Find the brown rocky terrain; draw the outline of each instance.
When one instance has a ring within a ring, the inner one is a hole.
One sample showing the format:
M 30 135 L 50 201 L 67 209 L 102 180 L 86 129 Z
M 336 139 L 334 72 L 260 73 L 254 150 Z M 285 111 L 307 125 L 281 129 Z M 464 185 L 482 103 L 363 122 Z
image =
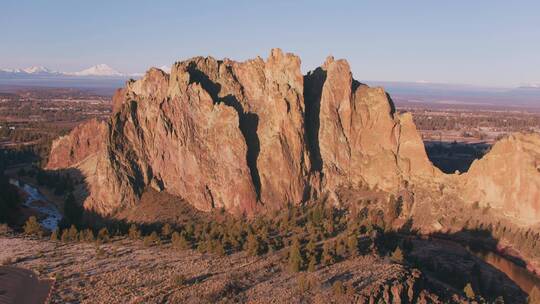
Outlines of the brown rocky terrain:
M 0 238 L 0 244 L 5 250 L 0 251 L 0 261 L 11 261 L 11 266 L 33 270 L 42 278 L 54 280 L 50 303 L 82 303 L 314 303 L 466 303 L 465 299 L 448 286 L 414 268 L 372 255 L 361 256 L 326 267 L 319 267 L 316 271 L 308 273 L 290 273 L 283 267 L 286 254 L 281 251 L 260 257 L 250 257 L 243 252 L 222 257 L 190 250 L 179 251 L 166 244 L 156 247 L 143 246 L 142 242 L 118 237 L 105 244 L 66 243 L 5 236 Z M 335 290 L 336 281 L 343 283 L 344 291 Z
M 125 88 L 117 91 L 114 97 L 114 113 L 107 123 L 90 122 L 77 128 L 54 143 L 48 169 L 77 168 L 85 176 L 86 188 L 80 196 L 86 208 L 103 215 L 111 215 L 136 205 L 145 189 L 150 188 L 177 196 L 203 211 L 224 207 L 232 212 L 252 212 L 259 209 L 276 209 L 289 203 L 296 204 L 312 199 L 321 198 L 336 200 L 335 191 L 344 187 L 377 189 L 395 195 L 406 191 L 420 196 L 423 191 L 434 197 L 443 186 L 467 206 L 477 202 L 482 206 L 490 206 L 515 222 L 532 226 L 538 222 L 540 173 L 538 169 L 538 134 L 515 135 L 501 141 L 483 159 L 476 161 L 469 173 L 460 175 L 444 175 L 429 162 L 421 139 L 409 113 L 396 114 L 391 98 L 380 88 L 371 88 L 354 80 L 347 62 L 329 57 L 321 67 L 303 76 L 300 71 L 300 58 L 275 48 L 266 61 L 260 58 L 243 62 L 199 57 L 176 63 L 169 74 L 153 68 L 140 80 L 128 82 Z
M 58 169 L 76 166 L 86 177 L 90 194 L 85 199 L 85 208 L 107 215 L 135 204 L 148 186 L 181 197 L 202 211 L 223 207 L 232 211 L 251 212 L 259 208 L 274 209 L 289 203 L 296 204 L 312 198 L 331 195 L 338 187 L 364 185 L 397 194 L 405 181 L 414 182 L 436 177 L 441 173 L 430 164 L 409 114 L 397 115 L 386 93 L 381 88 L 370 88 L 353 80 L 347 61 L 328 58 L 322 67 L 304 77 L 300 72 L 300 58 L 274 48 L 266 61 L 260 58 L 243 62 L 199 57 L 175 64 L 170 75 L 156 69 L 150 70 L 141 80 L 129 82 L 125 89 L 117 91 L 114 98 L 114 112 L 104 133 L 100 128 L 93 133 L 102 140 L 98 145 L 80 146 L 80 129 L 92 129 L 96 126 L 81 127 L 61 143 L 55 143 L 48 169 Z M 98 185 L 110 185 L 106 190 Z

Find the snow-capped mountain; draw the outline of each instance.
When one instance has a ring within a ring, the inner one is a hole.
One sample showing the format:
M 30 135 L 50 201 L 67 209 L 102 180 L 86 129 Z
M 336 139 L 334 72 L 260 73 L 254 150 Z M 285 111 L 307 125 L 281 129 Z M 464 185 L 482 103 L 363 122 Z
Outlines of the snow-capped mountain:
M 111 77 L 115 77 L 128 76 L 115 70 L 109 66 L 105 64 L 98 64 L 87 69 L 69 74 L 69 75 L 82 76 L 96 76 Z
M 24 70 L 18 69 L 0 69 L 0 73 L 22 73 L 23 71 Z
M 51 69 L 41 66 L 33 66 L 28 68 L 22 69 L 22 73 L 23 72 L 30 74 L 59 74 L 59 72 L 51 70 Z
M 22 69 L 0 69 L 0 76 L 10 78 L 32 78 L 35 76 L 39 76 L 40 78 L 47 77 L 98 77 L 121 78 L 136 77 L 140 74 L 125 74 L 118 71 L 105 64 L 99 64 L 77 72 L 60 72 L 41 66 L 35 66 Z
M 524 89 L 540 89 L 540 83 L 528 83 L 530 84 L 526 84 L 519 87 L 519 88 Z

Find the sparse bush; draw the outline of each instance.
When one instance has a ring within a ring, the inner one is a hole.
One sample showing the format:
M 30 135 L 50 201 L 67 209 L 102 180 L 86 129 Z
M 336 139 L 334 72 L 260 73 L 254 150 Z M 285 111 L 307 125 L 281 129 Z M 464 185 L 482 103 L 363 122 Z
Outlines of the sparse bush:
M 98 231 L 97 240 L 104 243 L 108 242 L 110 240 L 109 233 L 108 229 L 107 228 L 103 228 Z
M 348 237 L 347 243 L 347 247 L 348 251 L 351 256 L 356 256 L 358 253 L 358 234 L 357 236 L 355 232 Z
M 5 224 L 0 224 L 0 234 L 1 236 L 5 235 L 10 232 L 10 229 L 8 225 L 4 223 Z
M 77 228 L 73 225 L 72 224 L 68 231 L 69 240 L 72 241 L 77 241 L 78 239 L 78 232 Z
M 58 229 L 54 229 L 51 234 L 50 239 L 52 241 L 56 241 L 54 242 L 58 241 Z
M 128 235 L 131 240 L 135 240 L 140 239 L 141 235 L 141 233 L 140 231 L 135 224 L 132 224 L 129 229 L 128 234 Z
M 161 234 L 164 237 L 169 237 L 172 233 L 172 229 L 170 225 L 170 224 L 167 223 L 162 227 Z
M 312 286 L 311 282 L 312 283 L 310 279 L 308 279 L 306 275 L 299 275 L 297 279 L 297 289 L 299 294 L 303 294 L 311 290 L 313 286 Z
M 84 240 L 87 242 L 93 242 L 95 239 L 93 231 L 91 229 L 88 229 L 84 230 Z
M 42 228 L 40 224 L 38 222 L 36 217 L 35 216 L 31 216 L 26 222 L 23 228 L 26 235 L 37 235 L 41 233 L 42 233 Z
M 64 279 L 64 277 L 62 273 L 60 272 L 56 272 L 58 273 L 55 273 L 54 277 L 56 281 L 59 281 Z
M 257 236 L 254 234 L 250 232 L 247 237 L 246 243 L 245 245 L 247 252 L 249 255 L 254 256 L 258 255 L 261 253 L 261 249 L 260 242 Z
M 96 246 L 96 256 L 97 258 L 101 258 L 105 257 L 105 253 L 106 254 L 104 249 L 100 246 Z
M 332 244 L 329 242 L 325 242 L 323 246 L 323 248 L 322 261 L 325 266 L 328 266 L 334 263 L 335 261 L 334 255 L 333 248 Z
M 143 238 L 143 245 L 147 247 L 153 246 L 154 245 L 158 245 L 160 244 L 160 240 L 158 235 L 154 230 L 151 234 Z
M 289 270 L 293 272 L 297 272 L 301 270 L 304 262 L 301 253 L 299 240 L 295 237 L 292 242 L 289 253 Z
M 464 292 L 467 297 L 468 298 L 472 299 L 475 298 L 475 294 L 471 284 L 469 283 L 467 283 L 463 290 L 464 290 Z
M 182 233 L 174 232 L 172 235 L 172 244 L 174 248 L 185 250 L 185 249 L 189 249 L 193 246 L 191 244 L 185 235 L 185 234 L 183 231 Z
M 226 253 L 224 246 L 220 240 L 214 240 L 211 244 L 211 251 L 215 254 L 219 255 L 220 256 L 224 256 Z
M 334 296 L 339 297 L 343 297 L 341 296 L 345 295 L 345 289 L 341 280 L 338 280 L 333 283 L 332 288 L 334 295 Z
M 403 253 L 400 247 L 398 245 L 391 255 L 391 260 L 397 263 L 402 263 L 404 262 L 404 258 Z
M 316 255 L 310 255 L 309 260 L 308 267 L 308 271 L 310 272 L 314 272 L 316 270 L 317 260 Z
M 306 250 L 308 255 L 312 255 L 316 254 L 316 241 L 312 234 L 312 238 L 311 236 L 308 243 L 306 246 Z
M 61 240 L 61 241 L 65 243 L 70 241 L 69 237 L 69 233 L 68 230 L 64 229 L 63 231 L 62 229 Z

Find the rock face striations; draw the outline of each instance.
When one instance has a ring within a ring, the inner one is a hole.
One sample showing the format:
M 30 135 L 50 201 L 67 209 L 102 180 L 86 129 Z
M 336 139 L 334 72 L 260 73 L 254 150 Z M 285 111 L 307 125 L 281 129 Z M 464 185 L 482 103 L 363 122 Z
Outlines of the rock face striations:
M 48 169 L 74 168 L 83 172 L 88 188 L 84 207 L 104 215 L 111 215 L 124 208 L 134 205 L 148 187 L 180 197 L 201 210 L 208 211 L 214 208 L 224 208 L 232 212 L 252 212 L 264 209 L 277 209 L 286 204 L 297 204 L 310 199 L 330 196 L 341 187 L 367 187 L 396 194 L 404 188 L 437 188 L 438 183 L 457 180 L 465 197 L 503 207 L 516 208 L 519 214 L 533 210 L 526 203 L 518 207 L 507 202 L 515 199 L 538 200 L 538 173 L 509 162 L 507 167 L 492 164 L 516 149 L 522 154 L 511 156 L 512 162 L 517 162 L 534 149 L 534 142 L 518 139 L 496 145 L 491 153 L 473 166 L 469 174 L 448 178 L 431 164 L 410 114 L 398 114 L 389 96 L 380 88 L 371 88 L 354 80 L 347 62 L 329 57 L 323 65 L 305 76 L 301 74 L 299 57 L 274 48 L 266 60 L 259 58 L 242 62 L 199 57 L 176 63 L 168 74 L 158 69 L 150 69 L 141 80 L 129 82 L 113 96 L 113 116 L 106 122 L 91 121 L 75 129 L 70 135 L 59 139 L 53 144 Z M 500 180 L 500 169 L 522 177 L 519 185 Z M 495 167 L 491 180 L 482 179 L 487 167 Z M 519 198 L 510 193 L 516 185 L 523 191 Z M 531 156 L 527 162 L 538 166 L 538 156 Z M 536 184 L 526 180 L 535 179 Z
M 307 113 L 309 121 L 308 139 L 312 147 L 313 170 L 322 172 L 323 190 L 331 191 L 340 186 L 349 186 L 366 185 L 390 192 L 397 192 L 404 181 L 414 181 L 425 178 L 432 178 L 441 174 L 429 161 L 410 114 L 397 114 L 389 97 L 382 88 L 371 88 L 353 79 L 348 63 L 344 60 L 335 60 L 329 56 L 323 66 L 308 74 L 305 80 Z

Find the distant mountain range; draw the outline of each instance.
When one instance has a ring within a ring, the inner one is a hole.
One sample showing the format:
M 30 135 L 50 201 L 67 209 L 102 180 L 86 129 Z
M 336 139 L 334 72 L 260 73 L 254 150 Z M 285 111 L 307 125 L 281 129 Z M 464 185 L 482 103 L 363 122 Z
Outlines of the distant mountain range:
M 411 103 L 423 103 L 447 105 L 471 105 L 482 106 L 515 107 L 540 108 L 540 85 L 525 85 L 517 87 L 492 87 L 462 84 L 431 83 L 429 82 L 401 82 L 379 81 L 364 81 L 371 86 L 380 86 L 384 88 L 396 102 L 398 106 L 404 102 Z
M 0 69 L 0 91 L 15 87 L 52 87 L 88 89 L 99 89 L 99 92 L 105 92 L 108 94 L 113 94 L 115 88 L 122 87 L 129 78 L 137 79 L 144 74 L 129 74 L 120 72 L 112 68 L 106 64 L 99 64 L 77 72 L 65 72 L 57 71 L 41 66 L 37 66 L 21 69 Z
M 138 77 L 142 74 L 130 74 L 122 73 L 112 68 L 106 64 L 99 64 L 77 72 L 61 72 L 49 69 L 49 68 L 41 66 L 37 66 L 21 69 L 0 69 L 0 78 L 15 78 L 19 79 L 33 78 L 40 77 L 38 78 L 49 77 L 55 78 L 62 77 L 100 77 L 121 78 Z
M 398 106 L 422 103 L 445 105 L 464 105 L 483 106 L 540 108 L 540 84 L 530 84 L 517 87 L 491 87 L 461 84 L 435 83 L 423 81 L 411 82 L 374 81 L 366 80 L 365 83 L 372 86 L 381 86 L 389 93 Z M 142 77 L 142 73 L 129 74 L 120 72 L 105 64 L 99 64 L 77 72 L 60 72 L 41 66 L 35 66 L 22 69 L 0 69 L 0 86 L 23 86 L 89 88 L 106 88 L 112 93 L 115 88 L 124 86 L 125 81 L 131 78 L 136 79 Z M 164 65 L 158 68 L 170 74 L 172 67 Z

